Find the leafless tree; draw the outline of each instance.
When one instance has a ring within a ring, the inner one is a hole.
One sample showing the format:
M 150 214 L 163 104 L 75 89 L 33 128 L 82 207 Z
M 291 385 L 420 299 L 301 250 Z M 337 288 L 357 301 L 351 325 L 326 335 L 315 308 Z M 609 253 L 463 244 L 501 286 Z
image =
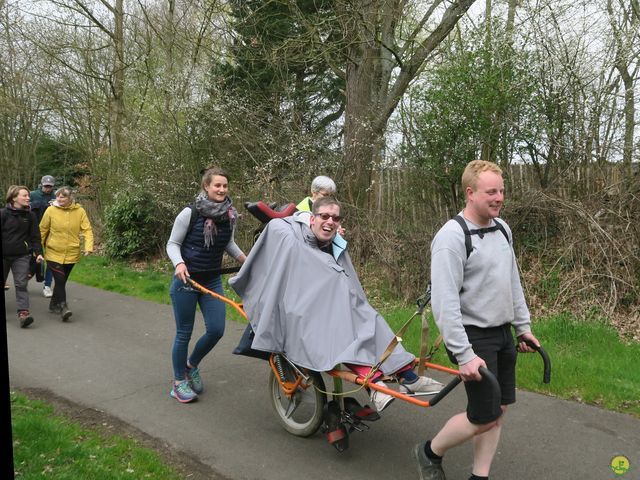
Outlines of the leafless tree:
M 636 0 L 607 0 L 607 10 L 616 48 L 614 60 L 614 65 L 621 77 L 624 91 L 624 104 L 623 108 L 624 116 L 623 161 L 626 167 L 627 173 L 630 179 L 632 173 L 631 169 L 635 128 L 635 86 L 640 68 L 640 2 Z
M 346 194 L 349 202 L 362 208 L 368 205 L 368 192 L 371 186 L 371 171 L 380 160 L 384 147 L 384 136 L 390 118 L 408 87 L 427 63 L 430 56 L 476 0 L 459 0 L 448 2 L 441 0 L 425 1 L 387 0 L 374 1 L 366 0 L 335 1 L 335 12 L 346 47 L 344 57 L 326 59 L 335 73 L 345 79 L 344 143 Z M 317 42 L 322 43 L 322 38 L 318 35 Z M 308 26 L 312 32 L 314 26 Z M 290 3 L 295 9 L 295 2 Z M 344 58 L 346 63 L 339 63 Z
M 3 173 L 0 185 L 3 191 L 8 185 L 17 183 L 32 186 L 38 174 L 35 162 L 35 152 L 47 118 L 46 99 L 42 85 L 50 80 L 52 71 L 49 65 L 38 56 L 36 51 L 20 34 L 18 27 L 22 20 L 22 16 L 15 4 L 3 2 L 0 6 L 0 167 Z

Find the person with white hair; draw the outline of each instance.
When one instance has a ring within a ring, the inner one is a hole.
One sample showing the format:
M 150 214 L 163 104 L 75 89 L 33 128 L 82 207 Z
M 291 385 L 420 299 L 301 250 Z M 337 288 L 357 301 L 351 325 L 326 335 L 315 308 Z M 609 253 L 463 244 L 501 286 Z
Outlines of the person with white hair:
M 337 189 L 335 182 L 330 177 L 321 175 L 314 178 L 311 185 L 311 197 L 305 197 L 296 207 L 298 211 L 307 212 L 311 212 L 313 209 L 313 204 L 317 199 L 328 197 L 336 197 Z M 345 228 L 341 225 L 339 225 L 337 230 L 338 236 L 343 236 L 345 233 Z
M 313 202 L 320 198 L 324 197 L 335 196 L 337 191 L 336 183 L 329 177 L 321 175 L 314 178 L 311 184 L 311 195 L 305 198 L 296 206 L 299 211 L 312 211 Z

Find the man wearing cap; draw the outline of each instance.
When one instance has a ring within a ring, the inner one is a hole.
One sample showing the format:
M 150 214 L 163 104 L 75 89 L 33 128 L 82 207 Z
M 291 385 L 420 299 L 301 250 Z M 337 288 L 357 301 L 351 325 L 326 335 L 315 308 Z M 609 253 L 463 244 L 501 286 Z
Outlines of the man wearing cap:
M 30 192 L 30 201 L 31 209 L 36 215 L 38 223 L 39 224 L 46 209 L 48 208 L 51 201 L 55 200 L 54 188 L 55 180 L 53 176 L 49 175 L 45 175 L 41 178 L 39 188 Z M 52 297 L 52 291 L 51 286 L 53 278 L 52 272 L 47 265 L 45 276 L 43 291 L 44 297 Z

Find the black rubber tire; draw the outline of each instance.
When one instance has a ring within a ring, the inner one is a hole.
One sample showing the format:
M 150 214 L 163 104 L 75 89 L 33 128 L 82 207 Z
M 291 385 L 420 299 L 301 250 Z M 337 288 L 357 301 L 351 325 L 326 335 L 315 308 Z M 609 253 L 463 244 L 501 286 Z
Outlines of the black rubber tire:
M 272 370 L 269 371 L 269 395 L 271 402 L 279 421 L 285 430 L 294 435 L 302 437 L 307 437 L 315 434 L 322 424 L 324 406 L 327 401 L 324 382 L 321 375 L 316 372 L 309 372 L 310 380 L 313 384 L 303 391 L 300 391 L 295 394 L 300 402 L 295 411 L 288 417 L 286 415 L 289 400 L 283 391 Z M 317 386 L 321 391 L 313 387 Z

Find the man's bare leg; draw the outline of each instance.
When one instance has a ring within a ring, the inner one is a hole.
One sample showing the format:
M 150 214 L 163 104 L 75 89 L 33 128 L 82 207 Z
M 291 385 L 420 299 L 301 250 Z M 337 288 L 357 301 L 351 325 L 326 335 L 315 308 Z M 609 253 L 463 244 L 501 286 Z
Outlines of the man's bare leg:
M 473 475 L 482 476 L 488 477 L 492 463 L 500 438 L 503 421 L 507 406 L 501 406 L 503 414 L 496 422 L 494 428 L 477 435 L 473 439 L 474 454 Z
M 451 418 L 431 441 L 431 449 L 436 455 L 443 456 L 449 449 L 461 444 L 474 437 L 489 431 L 495 427 L 497 422 L 492 422 L 488 424 L 479 425 L 469 422 L 466 413 L 460 413 Z

